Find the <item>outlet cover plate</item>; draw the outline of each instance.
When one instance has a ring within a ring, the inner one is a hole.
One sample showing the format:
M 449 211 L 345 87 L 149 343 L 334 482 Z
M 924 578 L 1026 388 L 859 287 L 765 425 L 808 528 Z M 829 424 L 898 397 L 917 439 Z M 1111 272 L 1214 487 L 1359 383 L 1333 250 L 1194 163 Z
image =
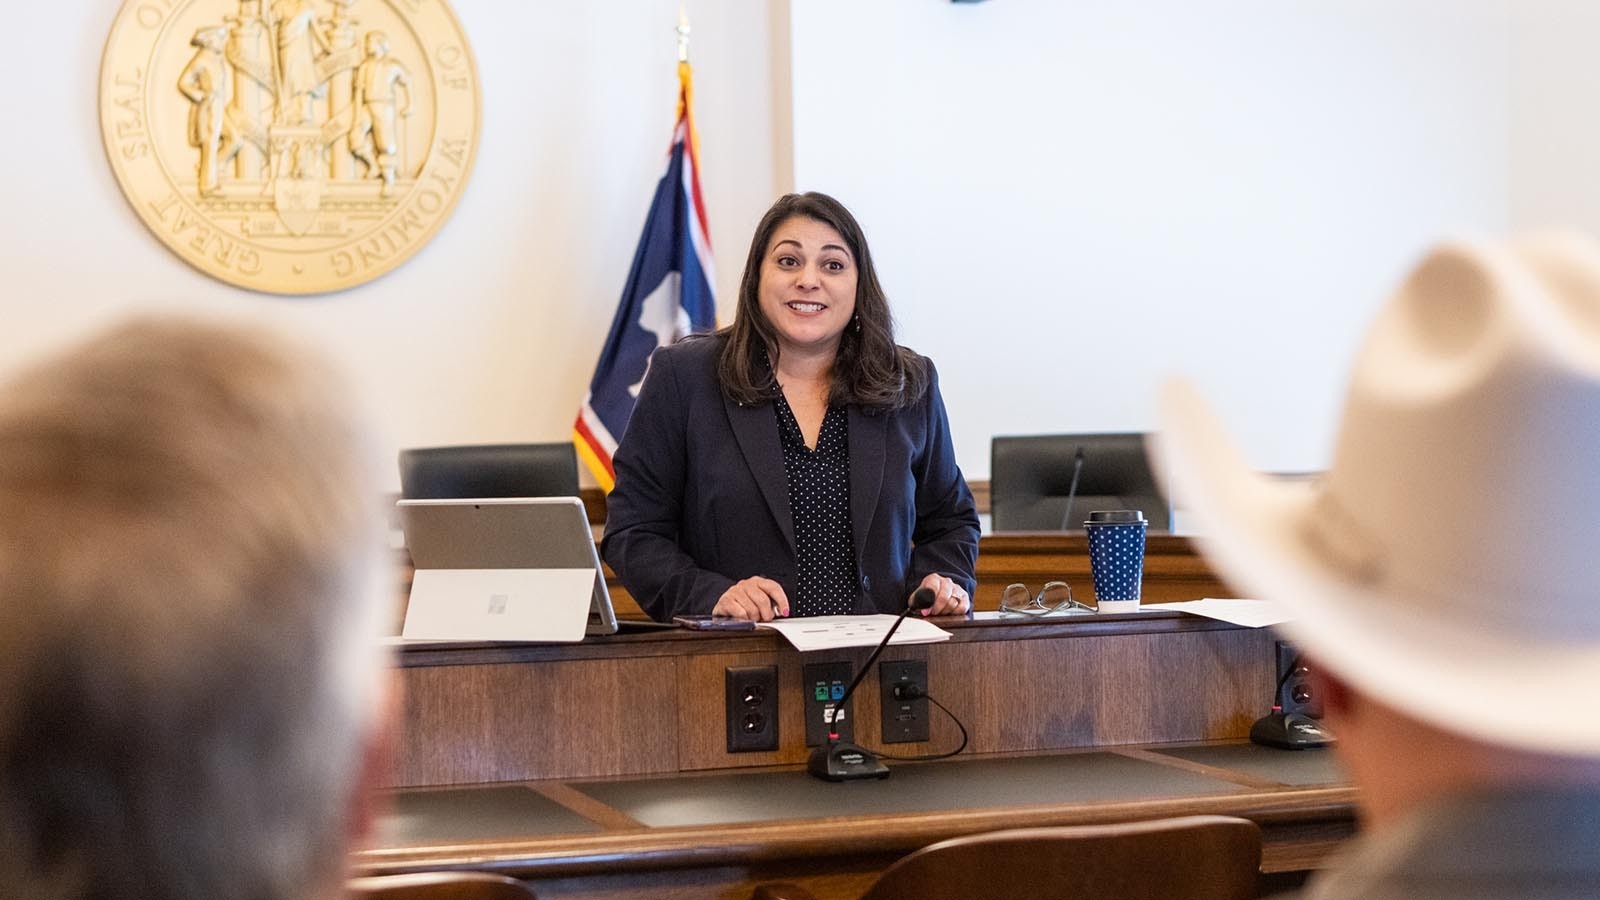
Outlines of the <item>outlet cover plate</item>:
M 727 667 L 725 671 L 725 722 L 728 753 L 774 751 L 779 748 L 778 714 L 779 704 L 777 666 L 759 666 Z

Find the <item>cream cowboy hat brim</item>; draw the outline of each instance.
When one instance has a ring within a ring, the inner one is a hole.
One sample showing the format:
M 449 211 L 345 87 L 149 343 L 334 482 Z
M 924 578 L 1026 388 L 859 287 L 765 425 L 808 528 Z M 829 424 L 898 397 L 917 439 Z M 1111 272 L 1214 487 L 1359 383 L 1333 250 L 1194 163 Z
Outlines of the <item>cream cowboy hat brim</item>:
M 1554 236 L 1508 246 L 1449 245 L 1429 257 L 1381 315 L 1356 366 L 1333 465 L 1316 483 L 1290 483 L 1252 472 L 1197 392 L 1183 381 L 1167 385 L 1161 397 L 1162 432 L 1150 443 L 1156 470 L 1168 480 L 1168 493 L 1196 519 L 1199 544 L 1223 579 L 1246 595 L 1276 600 L 1294 617 L 1281 630 L 1322 665 L 1359 691 L 1438 727 L 1492 743 L 1559 755 L 1600 756 L 1600 716 L 1592 712 L 1600 678 L 1600 248 L 1585 239 Z

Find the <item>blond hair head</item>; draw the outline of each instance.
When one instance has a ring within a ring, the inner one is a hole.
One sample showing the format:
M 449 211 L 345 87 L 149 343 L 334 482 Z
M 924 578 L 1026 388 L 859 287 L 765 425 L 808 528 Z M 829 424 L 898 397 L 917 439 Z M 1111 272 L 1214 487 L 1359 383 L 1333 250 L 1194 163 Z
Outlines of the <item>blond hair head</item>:
M 0 389 L 0 880 L 19 895 L 112 898 L 299 899 L 342 872 L 351 786 L 376 703 L 382 658 L 376 640 L 382 595 L 377 570 L 377 496 L 364 435 L 340 380 L 319 360 L 283 343 L 225 327 L 172 320 L 142 320 L 125 325 L 30 370 Z

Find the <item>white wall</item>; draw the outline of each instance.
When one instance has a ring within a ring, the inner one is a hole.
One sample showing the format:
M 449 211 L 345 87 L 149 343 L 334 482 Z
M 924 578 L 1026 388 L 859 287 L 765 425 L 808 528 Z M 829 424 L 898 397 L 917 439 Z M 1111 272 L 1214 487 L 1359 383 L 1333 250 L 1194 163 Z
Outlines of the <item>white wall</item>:
M 1511 140 L 1513 189 L 1512 220 L 1516 228 L 1575 227 L 1600 235 L 1600 114 L 1600 71 L 1595 50 L 1600 38 L 1600 6 L 1586 0 L 1532 0 L 1516 7 L 1512 29 L 1513 93 Z
M 1598 14 L 1581 0 L 1144 0 L 1134 3 L 1003 0 L 964 6 L 938 0 L 690 0 L 705 181 L 725 321 L 752 226 L 775 194 L 793 185 L 834 192 L 863 218 L 908 343 L 938 360 L 968 476 L 986 478 L 991 433 L 1151 428 L 1153 386 L 1165 371 L 1190 372 L 1219 404 L 1259 466 L 1295 470 L 1323 465 L 1341 381 L 1366 318 L 1423 247 L 1443 232 L 1571 222 L 1600 230 L 1599 67 L 1591 50 Z M 101 49 L 120 0 L 13 4 L 0 110 L 10 139 L 0 143 L 6 213 L 0 234 L 0 372 L 128 311 L 158 307 L 246 317 L 294 330 L 335 348 L 370 389 L 394 447 L 429 443 L 565 439 L 614 309 L 661 164 L 673 112 L 675 0 L 452 0 L 477 53 L 485 122 L 476 172 L 455 214 L 431 244 L 395 273 L 341 295 L 290 300 L 238 291 L 191 270 L 144 230 L 118 191 L 102 152 L 95 98 Z
M 1152 429 L 1154 388 L 1167 372 L 1188 372 L 1212 395 L 1258 466 L 1288 470 L 1325 466 L 1341 382 L 1365 319 L 1424 246 L 1445 231 L 1504 229 L 1508 204 L 1508 45 L 1500 2 L 1393 0 L 1147 0 L 1137 3 L 1000 0 L 968 6 L 922 0 L 810 0 L 792 5 L 796 185 L 834 193 L 862 218 L 907 343 L 939 363 L 961 463 L 970 477 L 987 477 L 989 435 L 999 433 Z
M 476 168 L 457 210 L 433 241 L 396 272 L 348 292 L 308 299 L 270 297 L 232 288 L 190 269 L 146 231 L 119 192 L 101 148 L 96 101 L 101 53 L 119 1 L 13 4 L 7 53 L 0 102 L 9 140 L 0 142 L 0 173 L 6 199 L 0 270 L 7 274 L 0 304 L 0 372 L 130 311 L 164 308 L 251 319 L 298 332 L 336 349 L 365 385 L 388 432 L 386 470 L 397 446 L 504 440 L 566 440 L 617 303 L 671 135 L 677 90 L 675 25 L 681 4 L 690 15 L 708 213 L 719 258 L 718 289 L 731 300 L 748 234 L 789 176 L 772 141 L 788 124 L 774 121 L 772 32 L 788 28 L 783 3 L 706 0 L 587 0 L 581 3 L 452 0 L 475 52 L 482 84 L 483 128 Z

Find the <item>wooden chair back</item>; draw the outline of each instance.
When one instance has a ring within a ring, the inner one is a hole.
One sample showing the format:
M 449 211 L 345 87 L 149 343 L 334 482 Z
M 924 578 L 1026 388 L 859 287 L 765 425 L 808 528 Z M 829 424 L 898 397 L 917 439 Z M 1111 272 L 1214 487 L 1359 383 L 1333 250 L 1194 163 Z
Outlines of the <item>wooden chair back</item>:
M 457 872 L 425 872 L 354 878 L 347 882 L 347 900 L 536 900 L 535 892 L 522 882 L 508 877 L 485 873 Z
M 861 900 L 933 900 L 980 897 L 989 900 L 1165 900 L 1248 900 L 1257 896 L 1261 848 L 1260 828 L 1246 819 L 1219 816 L 1192 816 L 1172 819 L 1098 825 L 1017 829 L 958 837 L 918 850 L 890 867 Z

